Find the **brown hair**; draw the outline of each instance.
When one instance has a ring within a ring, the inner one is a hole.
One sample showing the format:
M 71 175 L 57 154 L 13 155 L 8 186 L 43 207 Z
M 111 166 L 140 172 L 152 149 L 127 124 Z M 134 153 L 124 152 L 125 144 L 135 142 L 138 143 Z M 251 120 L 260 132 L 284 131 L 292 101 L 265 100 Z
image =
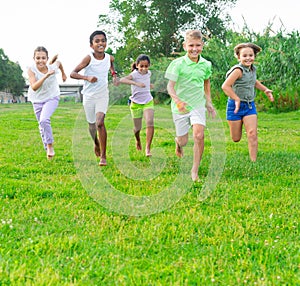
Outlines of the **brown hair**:
M 34 55 L 35 57 L 36 52 L 45 52 L 48 59 L 48 52 L 46 48 L 42 46 L 38 46 L 34 51 Z
M 135 62 L 131 65 L 131 71 L 133 71 L 137 69 L 137 65 L 142 61 L 148 61 L 149 65 L 151 64 L 150 59 L 150 57 L 149 56 L 144 54 L 140 54 L 137 58 Z
M 240 50 L 243 48 L 249 48 L 253 49 L 254 54 L 255 56 L 262 50 L 261 47 L 258 46 L 252 43 L 241 43 L 237 45 L 234 48 L 234 53 L 237 58 L 238 58 L 240 54 Z

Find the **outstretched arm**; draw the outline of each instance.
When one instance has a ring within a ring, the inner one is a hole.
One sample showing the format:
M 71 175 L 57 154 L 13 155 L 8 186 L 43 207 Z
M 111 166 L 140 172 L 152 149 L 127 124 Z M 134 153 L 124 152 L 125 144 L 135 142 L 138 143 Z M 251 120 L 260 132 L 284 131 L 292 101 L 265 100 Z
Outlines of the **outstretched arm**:
M 210 79 L 206 79 L 208 80 L 204 80 L 204 90 L 206 101 L 206 107 L 208 112 L 212 117 L 213 119 L 216 115 L 216 112 L 213 106 L 211 98 L 211 90 Z
M 63 66 L 61 62 L 57 61 L 58 57 L 58 54 L 56 54 L 56 56 L 55 54 L 49 62 L 50 65 L 55 63 L 56 61 L 59 69 L 60 69 L 62 76 L 63 82 L 65 82 L 67 78 L 66 74 L 65 74 Z
M 271 102 L 275 101 L 274 100 L 274 98 L 272 94 L 272 90 L 269 89 L 259 81 L 257 80 L 256 79 L 255 88 L 256 88 L 264 92 Z
M 119 81 L 120 83 L 130 85 L 134 85 L 142 88 L 146 86 L 145 85 L 144 83 L 141 83 L 133 81 L 132 76 L 133 75 L 127 75 L 129 76 L 122 77 Z
M 57 63 L 62 75 L 62 79 L 64 83 L 65 82 L 67 78 L 67 77 L 64 70 L 62 63 L 59 61 Z
M 55 54 L 49 62 L 49 64 L 53 64 L 57 59 L 58 58 L 58 54 L 56 54 L 56 56 Z

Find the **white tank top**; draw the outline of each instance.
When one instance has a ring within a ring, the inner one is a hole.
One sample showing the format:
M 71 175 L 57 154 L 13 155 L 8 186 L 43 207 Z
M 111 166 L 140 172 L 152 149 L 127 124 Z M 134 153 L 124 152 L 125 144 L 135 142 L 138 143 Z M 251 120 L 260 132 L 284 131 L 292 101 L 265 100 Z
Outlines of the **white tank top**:
M 39 89 L 35 91 L 29 86 L 28 93 L 28 99 L 33 103 L 37 103 L 46 102 L 46 101 L 55 97 L 59 97 L 60 95 L 60 91 L 58 82 L 56 76 L 58 73 L 58 67 L 57 63 L 55 63 L 51 65 L 47 65 L 48 70 L 53 70 L 56 72 L 55 73 L 47 78 Z M 34 73 L 37 80 L 42 79 L 45 75 L 46 74 L 40 72 L 37 68 L 35 64 L 28 68 Z
M 97 60 L 94 56 L 92 51 L 90 54 L 91 59 L 89 65 L 85 68 L 84 75 L 87 76 L 93 76 L 97 77 L 97 82 L 93 83 L 89 83 L 91 82 L 85 80 L 84 82 L 84 86 L 82 92 L 82 94 L 86 97 L 93 98 L 97 98 L 105 96 L 108 96 L 108 73 L 110 69 L 111 64 L 110 59 L 110 55 L 106 53 L 103 55 L 105 55 L 103 59 L 101 60 Z

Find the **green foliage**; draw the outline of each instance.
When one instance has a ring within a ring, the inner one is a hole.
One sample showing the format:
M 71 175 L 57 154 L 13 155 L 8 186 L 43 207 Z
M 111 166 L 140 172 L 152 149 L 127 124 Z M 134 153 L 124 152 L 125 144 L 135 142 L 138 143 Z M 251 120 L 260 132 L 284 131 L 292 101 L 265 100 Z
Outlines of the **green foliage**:
M 285 35 L 280 31 L 275 36 L 271 36 L 268 29 L 265 34 L 257 37 L 257 43 L 262 46 L 263 50 L 259 56 L 258 71 L 261 76 L 260 78 L 262 82 L 273 89 L 275 97 L 275 101 L 273 109 L 279 111 L 286 111 L 297 110 L 300 106 L 299 102 L 300 84 L 300 53 L 299 49 L 300 45 L 300 41 L 299 32 L 295 31 L 286 35 Z
M 0 90 L 4 90 L 6 86 L 6 78 L 7 80 L 6 68 L 7 64 L 6 64 L 8 60 L 7 56 L 5 55 L 3 49 L 0 49 Z
M 272 90 L 275 100 L 272 104 L 263 93 L 257 90 L 256 102 L 259 110 L 269 110 L 274 112 L 298 110 L 300 106 L 299 100 L 300 84 L 300 53 L 299 48 L 300 44 L 299 31 L 294 31 L 288 34 L 281 30 L 275 33 L 272 29 L 272 23 L 266 28 L 263 34 L 252 32 L 246 24 L 241 33 L 225 28 L 229 17 L 220 13 L 227 7 L 236 3 L 233 1 L 207 1 L 203 2 L 195 1 L 171 1 L 129 1 L 113 0 L 110 4 L 111 9 L 109 15 L 99 15 L 99 26 L 107 28 L 113 43 L 117 50 L 115 54 L 116 68 L 121 76 L 130 72 L 130 67 L 132 63 L 140 53 L 147 53 L 152 58 L 153 83 L 158 87 L 152 91 L 156 102 L 168 104 L 170 99 L 165 89 L 164 72 L 171 61 L 176 57 L 184 54 L 182 46 L 182 31 L 189 28 L 200 28 L 203 32 L 205 44 L 202 56 L 212 62 L 213 72 L 211 80 L 212 97 L 216 107 L 220 108 L 226 105 L 227 97 L 223 92 L 221 88 L 226 73 L 237 61 L 233 52 L 234 46 L 242 42 L 253 42 L 262 47 L 262 52 L 257 56 L 256 61 L 258 79 Z
M 25 80 L 22 75 L 23 72 L 19 64 L 11 61 L 9 59 L 5 54 L 3 50 L 3 49 L 0 48 L 0 91 L 5 90 L 11 93 L 16 96 L 18 96 L 22 95 L 25 83 Z
M 189 28 L 197 28 L 208 31 L 223 38 L 228 16 L 225 12 L 225 7 L 231 7 L 237 0 L 208 0 L 204 1 L 190 0 L 186 1 L 180 0 L 164 0 L 142 1 L 130 0 L 126 1 L 118 0 L 112 0 L 110 3 L 110 13 L 107 15 L 100 15 L 98 25 L 109 32 L 109 36 L 117 47 L 120 57 L 119 60 L 132 61 L 140 53 L 148 53 L 154 58 L 158 58 L 164 56 L 169 56 L 173 50 L 180 49 L 182 38 L 181 32 Z
M 257 95 L 256 102 L 260 110 L 270 110 L 276 112 L 298 110 L 300 106 L 299 102 L 300 84 L 300 50 L 299 52 L 300 41 L 299 32 L 294 32 L 286 34 L 281 31 L 271 36 L 271 30 L 267 28 L 264 34 L 254 33 L 245 27 L 243 32 L 239 33 L 229 30 L 226 34 L 226 41 L 214 36 L 207 40 L 202 55 L 212 62 L 213 72 L 211 80 L 212 86 L 212 95 L 215 105 L 218 107 L 225 106 L 228 97 L 221 91 L 221 86 L 230 67 L 237 63 L 233 50 L 236 45 L 242 42 L 254 42 L 262 48 L 262 52 L 257 55 L 256 62 L 258 80 L 273 90 L 275 100 L 272 104 L 262 92 L 257 91 Z

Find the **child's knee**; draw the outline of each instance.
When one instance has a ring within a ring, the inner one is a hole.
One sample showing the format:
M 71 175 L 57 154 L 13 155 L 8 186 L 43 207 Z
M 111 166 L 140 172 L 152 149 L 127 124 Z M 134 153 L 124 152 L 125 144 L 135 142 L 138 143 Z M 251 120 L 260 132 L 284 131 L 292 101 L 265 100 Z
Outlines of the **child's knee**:
M 239 142 L 241 139 L 241 137 L 232 137 L 232 141 L 235 142 Z
M 233 142 L 239 142 L 241 140 L 242 136 L 242 132 L 231 132 L 230 135 Z
M 96 120 L 96 125 L 98 129 L 105 127 L 104 126 L 104 120 Z
M 179 136 L 181 137 L 176 137 L 176 140 L 178 144 L 182 147 L 186 146 L 186 145 L 188 141 L 188 137 L 186 136 Z
M 198 134 L 194 134 L 193 138 L 195 139 L 193 140 L 199 142 L 204 140 L 204 134 L 202 133 L 196 133 Z
M 134 134 L 136 134 L 140 132 L 141 128 L 135 127 L 133 129 Z
M 151 119 L 150 121 L 146 121 L 146 127 L 154 127 L 154 123 Z
M 247 134 L 248 140 L 252 140 L 253 141 L 257 140 L 257 131 L 254 129 L 252 129 L 248 131 Z

